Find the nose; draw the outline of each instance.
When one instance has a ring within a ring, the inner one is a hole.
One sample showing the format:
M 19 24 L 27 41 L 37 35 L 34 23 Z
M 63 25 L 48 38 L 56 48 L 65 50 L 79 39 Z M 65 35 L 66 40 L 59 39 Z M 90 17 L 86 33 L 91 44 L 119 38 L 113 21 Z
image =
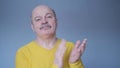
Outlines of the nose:
M 46 19 L 43 19 L 42 22 L 42 24 L 47 24 L 48 23 Z

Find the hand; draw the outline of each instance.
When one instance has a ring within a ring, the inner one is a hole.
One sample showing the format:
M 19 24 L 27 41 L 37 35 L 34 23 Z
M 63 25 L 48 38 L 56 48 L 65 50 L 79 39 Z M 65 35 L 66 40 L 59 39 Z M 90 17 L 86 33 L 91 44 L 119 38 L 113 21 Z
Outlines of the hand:
M 79 60 L 79 59 L 82 55 L 85 49 L 87 40 L 88 39 L 84 39 L 82 42 L 82 43 L 78 40 L 75 45 L 73 49 L 72 50 L 71 55 L 70 53 L 69 63 L 74 63 Z
M 57 51 L 56 51 L 54 63 L 60 68 L 62 68 L 63 64 L 64 52 L 65 54 L 66 48 L 66 41 L 64 40 L 62 40 L 61 44 L 59 46 Z

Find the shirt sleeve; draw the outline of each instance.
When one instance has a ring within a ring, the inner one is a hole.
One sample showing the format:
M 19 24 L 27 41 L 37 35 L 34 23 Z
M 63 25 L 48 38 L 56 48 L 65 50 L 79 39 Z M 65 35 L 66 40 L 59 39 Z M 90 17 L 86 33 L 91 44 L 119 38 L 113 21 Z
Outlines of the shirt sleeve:
M 78 62 L 73 63 L 69 63 L 70 67 L 71 68 L 84 68 L 84 65 L 83 65 L 81 60 L 76 61 Z
M 58 66 L 54 64 L 49 68 L 58 68 Z
M 16 60 L 15 58 L 16 68 L 31 68 L 30 64 L 27 58 L 24 54 L 23 52 L 19 51 L 16 53 Z

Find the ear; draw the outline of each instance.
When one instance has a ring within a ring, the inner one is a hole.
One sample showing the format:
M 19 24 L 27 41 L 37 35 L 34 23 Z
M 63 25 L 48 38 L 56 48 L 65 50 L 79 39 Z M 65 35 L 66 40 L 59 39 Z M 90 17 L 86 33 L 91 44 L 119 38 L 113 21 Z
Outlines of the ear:
M 31 22 L 31 28 L 33 32 L 35 31 L 34 28 L 34 26 Z
M 57 17 L 55 21 L 56 21 L 56 29 L 58 25 L 58 24 L 57 20 L 58 22 Z

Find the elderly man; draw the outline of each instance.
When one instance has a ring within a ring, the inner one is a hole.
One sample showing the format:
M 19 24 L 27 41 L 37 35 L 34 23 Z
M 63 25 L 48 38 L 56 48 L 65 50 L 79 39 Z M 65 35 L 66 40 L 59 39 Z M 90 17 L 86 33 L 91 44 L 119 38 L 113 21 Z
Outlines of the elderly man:
M 82 63 L 81 59 L 80 59 L 85 49 L 86 43 L 87 40 L 85 39 L 81 42 L 78 40 L 75 45 L 71 42 L 67 41 L 63 39 L 60 39 L 56 37 L 57 20 L 54 10 L 47 6 L 43 5 L 38 5 L 37 8 L 36 6 L 32 12 L 31 20 L 32 20 L 31 26 L 32 30 L 36 33 L 36 39 L 32 41 L 18 50 L 16 54 L 16 68 L 84 68 L 83 64 Z

